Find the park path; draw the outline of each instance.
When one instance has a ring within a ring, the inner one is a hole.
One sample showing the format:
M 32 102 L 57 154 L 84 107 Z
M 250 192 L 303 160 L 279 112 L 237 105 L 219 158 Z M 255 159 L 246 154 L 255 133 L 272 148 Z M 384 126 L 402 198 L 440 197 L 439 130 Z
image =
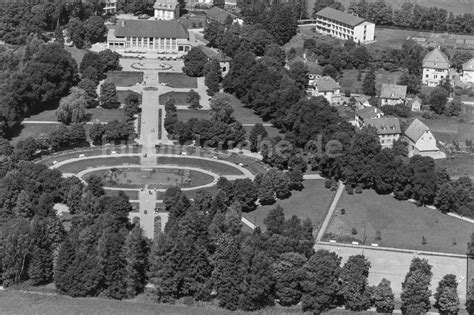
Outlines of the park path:
M 316 239 L 316 243 L 315 247 L 316 247 L 318 242 L 320 242 L 332 217 L 332 216 L 340 198 L 345 187 L 345 185 L 341 182 L 339 182 L 339 185 L 333 200 L 331 204 L 327 214 L 318 232 Z

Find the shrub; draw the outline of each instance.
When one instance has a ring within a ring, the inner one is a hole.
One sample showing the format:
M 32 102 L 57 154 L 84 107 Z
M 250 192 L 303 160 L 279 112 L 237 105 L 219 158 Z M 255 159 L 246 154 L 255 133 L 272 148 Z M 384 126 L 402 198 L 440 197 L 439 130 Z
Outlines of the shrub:
M 343 207 L 340 211 L 341 215 L 343 215 L 347 212 L 346 211 Z
M 344 93 L 346 97 L 351 97 L 351 90 L 350 89 L 346 89 L 344 92 Z
M 357 229 L 356 228 L 352 228 L 351 233 L 353 235 L 357 235 L 358 233 Z
M 353 195 L 354 194 L 354 190 L 352 186 L 353 185 L 348 184 L 350 185 L 346 185 L 346 191 L 349 195 Z
M 359 184 L 358 184 L 355 189 L 355 193 L 357 194 L 361 194 L 363 190 L 362 186 Z

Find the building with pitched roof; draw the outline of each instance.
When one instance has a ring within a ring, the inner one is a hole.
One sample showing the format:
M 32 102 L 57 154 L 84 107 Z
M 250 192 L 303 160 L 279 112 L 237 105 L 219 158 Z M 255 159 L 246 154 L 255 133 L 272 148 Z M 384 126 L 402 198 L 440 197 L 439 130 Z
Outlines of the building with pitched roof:
M 422 122 L 418 119 L 415 119 L 407 128 L 404 133 L 409 145 L 408 144 L 409 153 L 409 157 L 416 155 L 429 156 L 435 159 L 445 158 L 446 157 L 445 153 L 441 151 L 437 146 L 436 140 L 429 128 Z
M 359 128 L 361 128 L 367 125 L 367 121 L 371 120 L 372 119 L 380 118 L 384 116 L 384 113 L 379 109 L 375 107 L 371 106 L 361 108 L 355 110 L 355 126 Z
M 174 20 L 118 20 L 116 28 L 109 29 L 107 37 L 107 48 L 121 52 L 135 52 L 158 53 L 162 52 L 175 53 L 184 53 L 190 50 L 191 46 L 189 34 L 185 26 Z
M 199 45 L 198 48 L 207 56 L 208 60 L 214 59 L 218 61 L 219 62 L 222 74 L 223 77 L 227 75 L 229 73 L 230 67 L 230 62 L 232 58 L 229 57 L 225 55 L 222 51 L 211 48 L 203 45 Z
M 341 100 L 340 87 L 338 83 L 330 76 L 321 76 L 317 75 L 313 77 L 310 77 L 308 81 L 307 92 L 308 96 L 314 97 L 319 96 L 323 96 L 330 103 L 336 103 Z
M 466 83 L 474 83 L 474 58 L 473 58 L 469 60 L 462 65 L 462 69 L 461 80 Z
M 427 53 L 423 60 L 422 66 L 423 70 L 422 79 L 422 84 L 430 86 L 437 86 L 443 81 L 447 78 L 449 78 L 449 60 L 447 56 L 442 52 L 440 48 L 437 48 Z
M 377 118 L 367 120 L 366 125 L 370 126 L 375 128 L 382 148 L 391 148 L 394 142 L 400 138 L 401 132 L 400 123 L 398 118 L 390 117 L 383 117 Z
M 243 24 L 243 20 L 238 18 L 237 16 L 219 7 L 215 6 L 206 12 L 207 20 L 208 24 L 211 21 L 215 21 L 221 24 L 225 24 L 229 18 L 230 19 L 231 19 L 233 23 L 237 22 L 241 25 Z
M 382 106 L 387 105 L 391 105 L 404 104 L 406 98 L 407 86 L 402 85 L 390 84 L 382 84 L 380 96 Z
M 415 98 L 408 100 L 406 104 L 410 109 L 411 111 L 415 112 L 419 112 L 421 111 L 422 101 L 418 96 L 415 96 Z
M 321 33 L 345 40 L 352 40 L 357 43 L 364 43 L 374 41 L 375 35 L 375 24 L 357 16 L 327 7 L 316 13 L 316 30 Z
M 174 20 L 179 18 L 180 8 L 179 4 L 177 0 L 156 0 L 153 7 L 154 9 L 154 18 L 160 20 Z

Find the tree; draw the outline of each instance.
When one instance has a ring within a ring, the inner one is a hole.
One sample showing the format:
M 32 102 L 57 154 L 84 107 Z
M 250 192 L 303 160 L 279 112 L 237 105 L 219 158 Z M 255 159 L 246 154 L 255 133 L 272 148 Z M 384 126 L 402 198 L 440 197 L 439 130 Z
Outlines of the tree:
M 337 256 L 334 252 L 330 252 L 325 250 L 318 250 L 303 266 L 304 275 L 301 282 L 302 294 L 301 302 L 303 311 L 312 311 L 318 313 L 326 311 L 332 308 L 336 307 L 341 258 Z
M 363 92 L 365 94 L 369 96 L 375 96 L 377 93 L 375 82 L 376 82 L 375 70 L 373 67 L 369 69 L 364 78 L 362 86 Z
M 128 298 L 132 298 L 143 291 L 146 283 L 147 277 L 146 273 L 148 269 L 148 259 L 149 246 L 143 234 L 143 229 L 140 227 L 139 222 L 135 222 L 135 225 L 128 235 L 125 241 L 124 247 L 126 263 L 126 274 L 125 278 L 126 288 L 126 293 Z
M 87 111 L 86 112 L 87 102 L 87 93 L 83 90 L 77 87 L 73 87 L 69 95 L 61 99 L 60 104 L 56 112 L 56 116 L 58 121 L 65 124 L 69 124 L 71 123 L 76 124 L 81 122 L 85 120 Z
M 419 93 L 421 89 L 420 83 L 420 79 L 417 75 L 411 74 L 407 72 L 403 72 L 399 79 L 397 83 L 399 85 L 406 85 L 408 94 L 415 94 Z
M 210 96 L 214 96 L 220 89 L 220 83 L 222 80 L 222 73 L 219 61 L 216 59 L 210 59 L 206 64 L 203 70 L 203 72 L 205 76 L 205 83 L 208 88 L 206 93 Z
M 90 175 L 85 179 L 87 183 L 87 191 L 90 191 L 94 197 L 99 197 L 104 196 L 105 192 L 103 188 L 104 184 L 102 179 L 100 176 L 96 175 Z
M 278 260 L 273 265 L 273 270 L 275 281 L 275 295 L 278 299 L 280 304 L 284 306 L 292 306 L 299 303 L 302 295 L 302 290 L 300 282 L 303 280 L 303 271 L 302 267 L 307 260 L 305 256 L 297 253 L 290 252 L 281 254 Z
M 97 91 L 97 84 L 93 81 L 89 79 L 85 78 L 84 78 L 78 83 L 77 87 L 80 89 L 84 90 L 86 93 L 86 99 L 87 103 L 86 104 L 86 108 L 93 108 L 97 106 L 98 105 L 97 98 L 98 98 Z
M 378 313 L 392 313 L 395 307 L 394 299 L 394 295 L 390 285 L 391 285 L 390 281 L 384 278 L 383 278 L 379 284 L 375 288 L 373 294 L 374 305 Z
M 83 125 L 81 124 L 75 124 L 69 127 L 69 134 L 70 144 L 71 146 L 82 145 L 86 143 L 88 144 L 87 142 L 87 138 L 85 129 Z
M 296 34 L 297 30 L 297 18 L 296 13 L 294 7 L 290 6 L 286 6 L 281 4 L 275 4 L 270 10 L 268 18 L 267 26 L 266 28 L 273 37 L 278 45 L 282 45 L 286 44 Z
M 431 110 L 438 114 L 442 114 L 445 110 L 446 105 L 448 96 L 448 93 L 444 88 L 440 87 L 436 87 L 430 94 L 429 98 L 430 106 Z
M 259 143 L 264 139 L 268 137 L 268 134 L 265 128 L 261 123 L 256 123 L 252 128 L 249 135 L 250 147 L 251 151 L 253 152 L 257 152 L 259 147 Z
M 226 95 L 220 93 L 213 96 L 210 101 L 211 113 L 211 119 L 218 122 L 229 123 L 233 121 L 233 117 L 232 116 L 233 112 L 233 108 L 231 104 L 230 98 Z
M 251 211 L 255 209 L 256 205 L 255 203 L 258 197 L 257 192 L 253 183 L 248 177 L 244 179 L 238 179 L 234 181 L 234 186 L 235 200 L 239 202 L 242 208 L 242 211 Z
M 457 291 L 457 283 L 456 276 L 452 274 L 448 274 L 443 277 L 439 284 L 434 295 L 435 301 L 434 307 L 438 309 L 441 314 L 457 314 L 459 310 L 459 299 Z
M 117 108 L 121 105 L 118 101 L 115 84 L 112 82 L 105 82 L 101 85 L 100 92 L 100 101 L 101 107 L 105 108 L 106 109 L 115 109 Z
M 100 123 L 94 123 L 91 127 L 89 131 L 89 136 L 92 140 L 95 145 L 100 144 L 105 133 L 105 129 L 103 125 Z
M 109 50 L 111 49 L 107 49 L 99 52 L 99 58 L 102 65 L 102 69 L 104 73 L 108 72 L 109 71 L 118 71 L 122 69 L 121 65 L 120 64 L 120 59 L 121 55 L 116 52 Z
M 98 79 L 101 80 L 105 79 L 105 66 L 98 53 L 91 51 L 87 51 L 83 57 L 81 61 L 79 69 L 81 74 L 84 78 L 88 78 L 87 74 L 85 73 L 87 68 L 91 68 L 95 69 L 98 76 Z
M 353 311 L 364 311 L 371 307 L 370 296 L 367 290 L 368 284 L 368 278 L 370 266 L 370 262 L 362 255 L 357 255 L 353 256 L 350 256 L 341 271 L 340 278 L 342 285 L 340 292 L 343 298 L 346 309 Z
M 283 209 L 282 207 L 278 205 L 278 206 L 272 209 L 268 214 L 264 220 L 264 223 L 268 231 L 275 234 L 283 234 L 283 233 L 285 226 L 285 219 Z
M 4 139 L 5 138 L 0 138 L 0 156 L 10 156 L 13 152 L 13 147 L 8 140 Z
M 325 8 L 328 7 L 341 11 L 344 11 L 344 7 L 342 3 L 335 0 L 318 0 L 314 2 L 313 13 L 312 15 L 314 19 L 316 17 L 316 13 Z
M 466 62 L 473 58 L 470 52 L 465 50 L 460 50 L 456 49 L 453 54 L 453 55 L 450 60 L 451 62 L 452 67 L 456 68 L 456 69 L 459 73 L 462 69 L 462 65 Z
M 324 66 L 322 74 L 324 76 L 329 76 L 336 80 L 338 79 L 339 75 L 339 73 L 335 67 L 331 64 L 328 64 Z
M 52 280 L 53 272 L 53 255 L 46 224 L 43 220 L 35 220 L 33 223 L 32 233 L 33 247 L 31 253 L 31 261 L 29 267 L 28 273 L 33 285 L 38 285 L 48 283 Z
M 414 258 L 411 263 L 410 269 L 406 276 L 404 281 L 402 284 L 402 291 L 401 296 L 402 304 L 401 308 L 403 313 L 408 314 L 418 314 L 427 312 L 431 307 L 430 301 L 431 291 L 429 288 L 432 275 L 431 267 L 426 259 Z
M 448 105 L 445 110 L 444 114 L 447 116 L 459 116 L 460 112 L 461 114 L 463 104 L 462 99 L 461 97 L 456 95 L 450 103 L 448 103 Z
M 107 141 L 112 141 L 117 142 L 122 141 L 126 141 L 133 137 L 133 126 L 126 121 L 122 121 L 114 120 L 109 122 L 105 125 L 105 126 L 104 136 Z
M 455 197 L 455 193 L 450 183 L 445 183 L 439 187 L 439 188 L 434 201 L 434 205 L 443 213 L 452 212 L 456 212 L 457 205 Z
M 58 291 L 64 294 L 69 294 L 73 288 L 75 284 L 74 280 L 74 275 L 71 271 L 73 267 L 73 264 L 76 258 L 76 252 L 74 246 L 68 236 L 64 241 L 61 245 L 59 249 L 57 260 L 54 271 L 54 284 Z
M 200 96 L 199 94 L 192 89 L 188 92 L 187 99 L 188 100 L 186 100 L 189 105 L 189 108 L 195 110 L 202 108 L 202 107 L 199 102 L 201 97 Z
M 202 76 L 203 74 L 204 67 L 208 60 L 207 56 L 203 53 L 201 49 L 197 47 L 193 47 L 186 55 L 184 58 L 184 63 L 183 72 L 189 76 L 196 77 Z

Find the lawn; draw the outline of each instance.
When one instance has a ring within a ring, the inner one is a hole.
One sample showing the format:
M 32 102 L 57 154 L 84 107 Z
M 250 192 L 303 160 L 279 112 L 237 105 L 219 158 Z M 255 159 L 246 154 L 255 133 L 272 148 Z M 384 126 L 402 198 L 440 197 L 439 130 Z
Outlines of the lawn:
M 106 83 L 107 82 L 113 82 L 116 86 L 125 87 L 134 86 L 139 83 L 143 82 L 143 76 L 144 76 L 143 72 L 131 71 L 112 71 L 107 73 Z
M 126 99 L 128 95 L 133 94 L 137 95 L 141 103 L 141 96 L 140 94 L 130 90 L 125 90 L 127 91 L 122 90 L 118 90 L 117 93 L 118 100 L 121 104 L 125 104 L 125 99 Z
M 18 134 L 14 136 L 11 140 L 11 144 L 15 146 L 18 142 L 24 140 L 29 137 L 32 137 L 36 139 L 42 134 L 46 134 L 52 131 L 57 127 L 60 125 L 56 124 L 22 124 L 18 133 Z
M 139 198 L 139 192 L 138 190 L 134 191 L 129 190 L 125 190 L 121 192 L 123 192 L 128 196 L 130 200 L 138 200 Z M 113 190 L 105 188 L 105 191 L 107 195 L 112 196 L 118 196 L 120 190 Z M 134 206 L 138 207 L 138 203 L 132 203 L 132 206 Z
M 377 243 L 382 246 L 419 250 L 436 251 L 462 254 L 466 253 L 466 245 L 470 238 L 474 225 L 470 223 L 442 214 L 440 212 L 423 207 L 419 207 L 408 201 L 399 201 L 391 196 L 378 195 L 373 190 L 366 190 L 362 194 L 348 195 L 345 191 L 342 195 L 326 233 L 333 233 L 339 236 L 347 236 L 356 238 L 366 244 Z M 379 231 L 381 239 L 376 241 L 377 230 Z M 426 244 L 421 244 L 424 237 Z M 341 209 L 345 210 L 344 215 Z
M 188 93 L 186 92 L 166 92 L 168 93 L 161 94 L 159 97 L 159 103 L 160 105 L 164 105 L 167 99 L 171 97 L 172 97 L 175 99 L 176 105 L 188 105 L 187 99 L 188 95 Z
M 79 66 L 82 61 L 82 59 L 86 52 L 86 50 L 75 48 L 77 47 L 72 47 L 64 46 L 64 49 L 70 53 L 73 58 L 76 62 L 78 66 Z
M 364 73 L 362 73 L 362 77 L 360 81 L 357 80 L 358 70 L 354 69 L 349 70 L 345 70 L 342 78 L 340 78 L 339 82 L 342 91 L 349 89 L 353 93 L 362 93 L 362 84 L 364 77 Z M 391 84 L 396 84 L 401 74 L 400 72 L 390 72 L 383 70 L 376 70 L 376 87 L 378 92 L 380 92 L 382 83 Z
M 445 168 L 451 177 L 455 179 L 464 176 L 469 176 L 474 181 L 474 155 L 463 155 L 461 156 L 457 156 L 453 158 L 449 159 L 445 159 L 435 160 L 436 164 L 441 168 Z
M 242 175 L 241 171 L 235 167 L 225 164 L 208 160 L 182 157 L 175 157 L 159 156 L 157 159 L 157 165 L 163 164 L 167 165 L 186 166 L 199 168 L 213 172 L 219 175 Z
M 177 110 L 178 118 L 181 121 L 186 121 L 192 118 L 203 119 L 210 119 L 210 111 L 208 110 Z
M 97 107 L 99 108 L 92 108 L 87 110 L 87 121 L 93 121 L 97 119 L 103 122 L 108 122 L 116 119 L 121 120 L 124 118 L 123 109 L 106 109 Z M 44 121 L 57 122 L 55 111 L 57 110 L 46 110 L 40 113 L 31 116 L 25 119 L 25 121 Z
M 271 210 L 272 209 L 279 205 L 284 209 L 285 217 L 289 218 L 293 215 L 297 216 L 302 220 L 308 218 L 312 221 L 315 233 L 318 230 L 326 215 L 335 193 L 329 190 L 324 187 L 324 180 L 304 180 L 304 189 L 300 192 L 296 191 L 292 192 L 292 196 L 287 199 L 277 201 L 274 205 L 261 206 L 257 208 L 257 210 L 247 213 L 243 213 L 243 216 L 253 223 L 260 227 L 264 227 L 263 221 Z
M 183 88 L 196 89 L 197 87 L 197 79 L 194 77 L 187 76 L 186 74 L 180 73 L 173 73 L 167 72 L 169 73 L 159 73 L 159 81 L 160 83 L 164 83 L 171 87 L 176 88 Z
M 434 134 L 437 140 L 440 140 L 444 142 L 448 141 L 455 140 L 459 142 L 464 145 L 465 144 L 465 140 L 470 139 L 474 140 L 474 124 L 466 122 L 459 122 L 456 118 L 444 117 L 442 116 L 435 119 L 421 119 L 430 129 Z
M 110 166 L 127 164 L 131 164 L 135 165 L 139 164 L 140 160 L 138 156 L 127 156 L 123 157 L 117 157 L 97 158 L 85 159 L 65 164 L 57 168 L 64 173 L 77 173 L 83 170 L 90 168 L 104 166 Z

